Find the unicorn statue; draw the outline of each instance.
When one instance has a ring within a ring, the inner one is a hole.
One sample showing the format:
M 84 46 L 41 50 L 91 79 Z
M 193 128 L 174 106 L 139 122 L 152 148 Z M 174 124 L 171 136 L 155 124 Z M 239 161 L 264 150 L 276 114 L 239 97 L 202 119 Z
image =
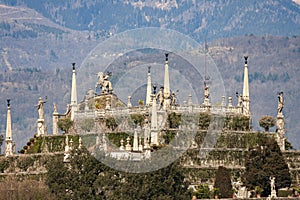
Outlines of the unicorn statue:
M 110 81 L 108 79 L 112 74 L 111 72 L 107 72 L 104 76 L 103 72 L 99 72 L 98 75 L 99 81 L 98 79 L 97 86 L 100 86 L 102 88 L 102 92 L 103 94 L 112 93 L 113 90 L 112 85 Z

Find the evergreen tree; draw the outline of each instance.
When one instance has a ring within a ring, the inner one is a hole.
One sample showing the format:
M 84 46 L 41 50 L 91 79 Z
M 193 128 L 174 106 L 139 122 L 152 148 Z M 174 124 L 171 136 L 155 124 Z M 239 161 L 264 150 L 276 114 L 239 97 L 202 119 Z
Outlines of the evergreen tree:
M 270 177 L 276 177 L 275 184 L 277 190 L 281 188 L 288 187 L 291 185 L 291 179 L 288 166 L 285 161 L 281 151 L 277 143 L 274 138 L 267 137 L 263 135 L 261 135 L 259 143 L 256 147 L 250 149 L 246 158 L 246 162 L 245 164 L 246 168 L 245 172 L 243 176 L 243 182 L 249 189 L 253 189 L 257 186 L 263 189 L 262 196 L 267 196 L 271 193 L 270 184 Z
M 232 196 L 232 187 L 230 171 L 224 167 L 220 165 L 216 173 L 216 177 L 214 185 L 214 188 L 218 188 L 220 193 L 220 196 L 223 198 L 231 198 Z

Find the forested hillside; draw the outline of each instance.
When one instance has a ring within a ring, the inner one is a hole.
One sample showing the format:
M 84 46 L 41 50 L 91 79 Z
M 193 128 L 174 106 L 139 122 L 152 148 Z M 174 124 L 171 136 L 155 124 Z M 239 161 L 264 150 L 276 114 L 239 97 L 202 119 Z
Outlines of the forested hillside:
M 12 1 L 0 0 L 1 15 L 0 20 L 0 83 L 1 87 L 0 106 L 0 132 L 5 133 L 6 107 L 6 99 L 11 98 L 14 139 L 17 143 L 17 151 L 36 132 L 36 126 L 37 111 L 35 107 L 40 96 L 47 97 L 48 101 L 45 105 L 46 124 L 51 133 L 51 116 L 54 102 L 58 103 L 58 110 L 63 114 L 70 98 L 71 74 L 71 63 L 76 62 L 80 73 L 80 65 L 89 52 L 99 43 L 121 31 L 139 27 L 155 26 L 174 29 L 190 36 L 203 45 L 205 35 L 208 42 L 208 52 L 215 62 L 224 79 L 227 95 L 235 97 L 235 91 L 242 92 L 243 55 L 249 55 L 250 95 L 254 129 L 258 129 L 258 119 L 265 114 L 275 116 L 277 105 L 277 93 L 283 91 L 286 99 L 284 111 L 286 122 L 287 135 L 295 147 L 299 147 L 298 131 L 300 127 L 298 123 L 299 119 L 299 77 L 300 50 L 299 25 L 300 21 L 299 6 L 291 1 L 278 0 L 274 1 L 188 1 L 174 1 L 168 4 L 155 4 L 151 1 L 69 1 L 41 1 L 35 2 L 24 0 L 18 0 Z M 233 98 L 235 104 L 237 99 Z

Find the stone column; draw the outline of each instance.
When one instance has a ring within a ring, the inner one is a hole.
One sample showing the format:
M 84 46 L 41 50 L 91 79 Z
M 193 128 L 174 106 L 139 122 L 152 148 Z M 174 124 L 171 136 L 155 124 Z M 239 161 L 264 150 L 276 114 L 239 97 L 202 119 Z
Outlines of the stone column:
M 284 151 L 285 149 L 285 131 L 284 124 L 285 126 L 284 116 L 282 112 L 284 105 L 284 103 L 283 92 L 280 92 L 278 96 L 278 102 L 277 115 L 276 126 L 277 138 L 277 142 L 281 150 Z
M 6 145 L 5 156 L 12 156 L 13 154 L 13 149 L 12 132 L 11 116 L 10 105 L 10 99 L 8 99 L 7 102 L 7 118 L 6 133 L 6 137 L 5 141 Z
M 283 114 L 278 114 L 277 117 L 276 126 L 277 138 L 277 142 L 281 150 L 284 151 L 285 149 L 285 135 L 284 137 L 285 133 L 284 125 L 285 121 L 284 123 L 284 118 Z
M 133 151 L 137 152 L 139 150 L 138 137 L 138 133 L 137 128 L 135 128 L 134 133 L 133 147 Z
M 191 112 L 192 112 L 193 106 L 192 100 L 192 96 L 191 93 L 188 97 L 188 111 Z
M 152 106 L 151 123 L 151 145 L 158 145 L 158 128 L 157 113 L 155 97 L 155 95 L 152 95 Z
M 58 133 L 58 126 L 57 125 L 59 117 L 59 113 L 57 111 L 56 104 L 54 103 L 53 119 L 53 135 L 57 135 Z
M 248 66 L 247 64 L 248 56 L 244 56 L 245 61 L 244 70 L 244 74 L 243 91 L 242 97 L 243 103 L 243 114 L 246 115 L 250 115 L 250 102 L 249 91 L 249 87 L 248 70 Z
M 168 109 L 170 106 L 170 90 L 169 79 L 169 75 L 168 58 L 168 53 L 165 54 L 166 57 L 165 62 L 165 66 L 164 83 L 164 89 L 163 93 L 164 97 L 163 109 Z
M 146 100 L 146 105 L 149 106 L 151 105 L 151 95 L 152 93 L 151 88 L 152 90 L 151 81 L 151 74 L 150 72 L 151 66 L 148 66 L 148 70 L 147 85 Z
M 72 86 L 71 91 L 72 89 L 71 94 L 71 119 L 73 122 L 75 114 L 75 113 L 77 110 L 77 97 L 76 80 L 76 76 L 75 63 L 72 63 L 73 68 L 72 73 Z

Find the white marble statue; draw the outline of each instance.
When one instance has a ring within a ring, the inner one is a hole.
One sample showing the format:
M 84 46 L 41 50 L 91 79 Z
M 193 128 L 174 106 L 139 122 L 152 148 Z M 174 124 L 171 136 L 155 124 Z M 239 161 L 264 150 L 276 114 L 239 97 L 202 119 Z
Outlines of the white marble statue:
M 110 81 L 108 79 L 111 75 L 113 73 L 109 73 L 109 72 L 104 75 L 103 72 L 99 72 L 98 75 L 99 81 L 98 79 L 97 86 L 99 85 L 102 89 L 102 93 L 106 94 L 108 93 L 112 93 L 113 90 L 112 85 Z
M 164 96 L 163 89 L 164 89 L 162 86 L 156 96 L 156 100 L 157 98 L 159 102 L 159 110 L 161 110 L 163 106 L 164 100 Z
M 284 101 L 283 92 L 280 92 L 278 95 L 278 106 L 277 111 L 278 111 L 277 115 L 282 115 L 282 111 L 284 106 Z
M 176 99 L 177 101 L 176 97 L 175 92 L 172 92 L 171 99 L 171 106 L 175 106 L 176 104 Z
M 48 102 L 47 101 L 43 101 L 42 97 L 40 97 L 39 100 L 38 105 L 34 106 L 38 108 L 39 118 L 40 119 L 44 119 L 44 103 Z
M 275 177 L 271 177 L 273 178 L 270 177 L 270 183 L 271 191 L 271 196 L 270 194 L 271 198 L 273 197 L 277 197 L 276 193 L 275 184 Z

